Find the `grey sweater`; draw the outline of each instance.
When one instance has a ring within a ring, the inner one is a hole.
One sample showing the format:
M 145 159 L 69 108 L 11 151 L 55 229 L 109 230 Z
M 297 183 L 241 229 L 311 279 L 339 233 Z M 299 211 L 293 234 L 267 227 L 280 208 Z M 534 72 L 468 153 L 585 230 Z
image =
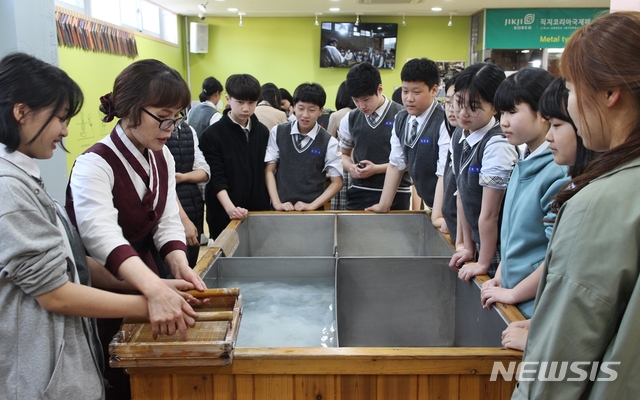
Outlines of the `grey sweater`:
M 75 274 L 75 267 L 56 215 L 56 207 L 52 200 L 26 172 L 0 157 L 0 231 L 2 235 L 0 250 L 0 338 L 0 399 L 100 399 L 104 397 L 104 389 L 98 366 L 92 353 L 85 319 L 48 312 L 38 304 L 36 297 L 58 288 L 70 280 L 70 274 Z

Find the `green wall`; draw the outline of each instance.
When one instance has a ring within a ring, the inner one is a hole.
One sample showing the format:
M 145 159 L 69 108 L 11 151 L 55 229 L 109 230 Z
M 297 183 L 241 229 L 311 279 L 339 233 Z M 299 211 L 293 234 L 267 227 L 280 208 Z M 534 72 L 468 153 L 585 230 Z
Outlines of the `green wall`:
M 335 95 L 340 84 L 346 77 L 348 69 L 328 69 L 319 67 L 320 45 L 320 26 L 314 26 L 314 18 L 244 18 L 244 26 L 240 27 L 238 18 L 226 18 L 210 17 L 202 21 L 193 18 L 188 21 L 209 23 L 209 52 L 204 54 L 190 54 L 192 93 L 200 93 L 202 80 L 212 75 L 224 83 L 229 75 L 236 73 L 248 73 L 254 75 L 261 83 L 272 82 L 278 86 L 287 88 L 291 93 L 301 83 L 310 81 L 321 83 L 327 92 L 327 107 L 334 108 Z M 396 62 L 396 70 L 381 70 L 384 92 L 389 98 L 395 87 L 400 86 L 400 70 L 408 58 L 427 57 L 436 60 L 462 60 L 468 62 L 469 17 L 453 17 L 453 27 L 447 27 L 449 17 L 406 17 L 406 26 L 401 26 L 402 17 L 361 17 L 363 22 L 398 22 L 398 34 Z M 326 18 L 318 20 L 352 22 L 354 18 Z
M 244 27 L 239 27 L 237 18 L 225 18 L 209 17 L 204 22 L 209 24 L 209 52 L 205 54 L 190 54 L 192 99 L 197 99 L 203 79 L 212 75 L 224 83 L 229 75 L 237 73 L 250 73 L 264 83 L 270 81 L 292 92 L 299 83 L 312 81 L 322 84 L 327 92 L 327 107 L 334 108 L 334 101 L 338 86 L 346 77 L 347 69 L 325 69 L 319 67 L 320 27 L 314 25 L 314 18 L 244 18 Z M 92 52 L 59 46 L 59 65 L 82 87 L 86 102 L 80 114 L 71 121 L 66 146 L 70 152 L 66 159 L 69 170 L 76 157 L 91 145 L 109 133 L 116 122 L 104 124 L 101 120 L 103 115 L 98 111 L 99 97 L 111 91 L 116 76 L 134 60 L 126 57 Z M 395 87 L 400 85 L 400 70 L 408 58 L 426 57 L 436 60 L 464 60 L 468 63 L 469 17 L 453 17 L 453 27 L 447 27 L 448 17 L 406 17 L 406 26 L 401 26 L 401 17 L 364 17 L 364 22 L 398 22 L 398 41 L 395 70 L 381 70 L 385 95 L 390 97 Z M 187 81 L 184 17 L 179 17 L 180 46 L 174 46 L 144 37 L 136 36 L 139 59 L 156 58 L 177 69 Z M 353 18 L 328 18 L 319 20 L 352 22 Z M 197 18 L 189 21 L 202 22 Z

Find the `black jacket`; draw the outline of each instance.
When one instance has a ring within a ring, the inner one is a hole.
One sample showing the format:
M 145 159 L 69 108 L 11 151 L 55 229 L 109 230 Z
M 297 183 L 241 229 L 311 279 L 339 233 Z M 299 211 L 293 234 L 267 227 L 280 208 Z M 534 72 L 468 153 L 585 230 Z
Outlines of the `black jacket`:
M 270 202 L 266 186 L 264 161 L 269 134 L 268 129 L 252 114 L 251 119 L 251 128 L 248 141 L 242 128 L 231 120 L 228 114 L 230 110 L 225 110 L 222 118 L 204 131 L 200 140 L 200 147 L 211 170 L 211 177 L 206 189 L 207 221 L 210 231 L 210 237 L 215 239 L 231 220 L 217 199 L 216 194 L 222 190 L 226 189 L 233 204 L 253 211 L 260 211 L 269 210 Z

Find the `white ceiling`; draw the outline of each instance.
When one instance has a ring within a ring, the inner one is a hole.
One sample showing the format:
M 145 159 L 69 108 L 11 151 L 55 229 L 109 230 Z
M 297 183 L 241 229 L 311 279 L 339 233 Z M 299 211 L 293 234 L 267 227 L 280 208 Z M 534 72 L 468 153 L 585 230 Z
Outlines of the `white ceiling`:
M 336 16 L 346 16 L 359 14 L 364 17 L 369 16 L 394 16 L 404 14 L 408 16 L 447 16 L 451 13 L 460 16 L 468 16 L 484 8 L 583 8 L 600 7 L 607 8 L 611 5 L 609 0 L 529 0 L 523 1 L 503 0 L 344 0 L 208 0 L 206 16 L 230 17 L 237 16 L 238 12 L 246 13 L 244 17 L 314 17 L 314 13 L 322 13 L 321 20 Z M 200 11 L 197 6 L 207 0 L 150 0 L 153 2 L 180 15 L 197 16 Z M 431 7 L 441 7 L 443 11 L 437 12 L 431 11 Z M 341 8 L 336 13 L 328 10 L 333 7 Z M 228 11 L 227 8 L 237 8 L 239 11 Z

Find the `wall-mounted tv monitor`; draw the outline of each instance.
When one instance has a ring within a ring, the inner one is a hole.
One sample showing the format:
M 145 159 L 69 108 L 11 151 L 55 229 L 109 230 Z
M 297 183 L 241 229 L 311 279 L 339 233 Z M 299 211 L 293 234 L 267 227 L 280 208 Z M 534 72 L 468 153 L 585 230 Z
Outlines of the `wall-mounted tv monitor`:
M 335 22 L 321 22 L 320 67 L 327 68 L 350 68 L 355 65 L 364 62 L 369 62 L 378 68 L 386 68 L 393 69 L 395 65 L 396 46 L 398 25 L 394 23 L 369 23 L 361 22 L 357 25 L 353 23 Z

